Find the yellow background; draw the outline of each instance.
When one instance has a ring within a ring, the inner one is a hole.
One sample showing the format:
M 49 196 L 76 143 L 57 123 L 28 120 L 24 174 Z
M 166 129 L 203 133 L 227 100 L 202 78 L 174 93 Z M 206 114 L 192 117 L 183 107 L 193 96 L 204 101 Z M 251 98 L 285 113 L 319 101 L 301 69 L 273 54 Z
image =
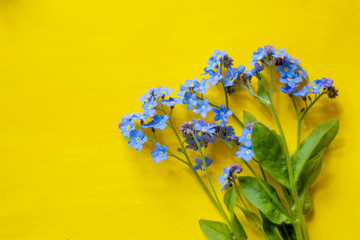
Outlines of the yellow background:
M 191 0 L 173 1 L 93 1 L 0 0 L 0 230 L 0 240 L 147 239 L 205 239 L 197 224 L 199 218 L 222 220 L 189 170 L 171 158 L 155 165 L 151 158 L 149 144 L 141 153 L 129 147 L 117 128 L 121 115 L 140 110 L 139 96 L 151 87 L 168 85 L 175 88 L 187 78 L 198 77 L 214 49 L 225 49 L 235 60 L 235 65 L 244 64 L 249 67 L 252 52 L 267 43 L 286 50 L 293 56 L 300 59 L 312 80 L 326 75 L 334 80 L 340 96 L 335 100 L 322 99 L 310 113 L 304 122 L 304 136 L 314 127 L 327 119 L 336 117 L 340 118 L 340 133 L 326 153 L 322 172 L 313 189 L 316 211 L 307 219 L 311 239 L 360 239 L 360 198 L 359 126 L 359 29 L 359 1 L 344 0 L 314 1 L 197 1 Z M 276 128 L 268 112 L 241 91 L 229 100 L 241 117 L 244 109 L 252 112 L 262 121 L 271 127 Z M 276 102 L 292 151 L 295 143 L 295 118 L 287 96 L 276 93 Z M 221 189 L 216 179 L 223 167 L 232 163 L 235 159 L 231 153 L 216 155 L 213 150 L 208 153 L 216 161 L 211 169 L 216 188 Z M 261 239 L 259 234 L 241 218 L 250 240 Z M 194 115 L 181 118 L 178 114 L 177 126 Z M 224 96 L 219 92 L 218 103 Z

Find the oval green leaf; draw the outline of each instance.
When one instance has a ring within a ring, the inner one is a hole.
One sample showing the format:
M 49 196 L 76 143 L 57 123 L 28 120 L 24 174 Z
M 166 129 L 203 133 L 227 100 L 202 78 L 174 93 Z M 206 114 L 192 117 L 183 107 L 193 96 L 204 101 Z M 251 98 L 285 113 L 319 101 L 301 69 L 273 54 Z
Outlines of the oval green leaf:
M 232 240 L 232 234 L 229 228 L 225 223 L 207 220 L 199 220 L 199 224 L 201 229 L 206 236 L 211 240 Z
M 338 119 L 331 119 L 321 124 L 312 131 L 306 138 L 302 143 L 300 147 L 298 152 L 294 153 L 292 157 L 293 166 L 295 181 L 299 179 L 300 174 L 305 165 L 307 161 L 315 156 L 330 144 L 337 134 L 339 129 L 339 123 Z
M 236 193 L 235 189 L 231 188 L 232 189 L 228 190 L 224 196 L 224 202 L 229 211 L 231 216 L 234 214 L 234 210 L 236 198 Z
M 277 199 L 279 203 L 281 203 L 280 199 L 275 190 L 271 185 L 266 182 L 257 179 L 252 177 L 247 177 L 239 177 L 238 179 L 240 183 L 242 189 L 245 195 L 250 202 L 258 208 L 261 212 L 265 214 L 268 219 L 277 224 L 280 224 L 285 221 L 289 222 L 290 220 L 288 216 L 284 214 L 278 206 L 274 203 L 273 199 Z M 267 188 L 268 192 L 273 196 L 269 196 L 269 195 L 260 184 L 259 181 L 262 181 L 263 185 Z
M 259 164 L 278 181 L 278 182 L 287 187 L 289 187 L 289 178 L 286 157 L 282 150 L 281 144 L 278 137 L 277 132 L 269 130 L 266 126 L 258 122 L 254 124 L 251 135 L 252 145 L 253 150 L 256 158 Z
M 243 121 L 245 128 L 246 126 L 246 125 L 257 121 L 257 119 L 250 113 L 246 111 L 243 111 Z

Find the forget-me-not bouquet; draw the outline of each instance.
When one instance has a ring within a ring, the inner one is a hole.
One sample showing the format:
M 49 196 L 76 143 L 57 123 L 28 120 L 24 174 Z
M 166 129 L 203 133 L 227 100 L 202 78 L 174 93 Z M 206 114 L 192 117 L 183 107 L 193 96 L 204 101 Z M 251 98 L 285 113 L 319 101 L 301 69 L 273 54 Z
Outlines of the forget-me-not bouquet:
M 175 97 L 170 95 L 173 90 L 166 87 L 153 88 L 139 98 L 142 103 L 143 112 L 125 115 L 119 124 L 123 137 L 129 138 L 128 145 L 140 151 L 146 142 L 152 145 L 151 156 L 156 164 L 168 158 L 174 158 L 189 167 L 210 199 L 223 217 L 224 222 L 199 220 L 200 228 L 209 239 L 216 240 L 247 239 L 247 234 L 237 216 L 239 213 L 268 240 L 309 239 L 304 215 L 310 214 L 313 210 L 313 202 L 311 194 L 311 187 L 320 172 L 323 154 L 338 132 L 339 124 L 337 119 L 328 120 L 318 126 L 302 141 L 300 136 L 302 123 L 310 109 L 324 94 L 333 99 L 339 94 L 331 79 L 325 78 L 309 81 L 307 74 L 298 60 L 292 57 L 283 49 L 276 49 L 272 46 L 266 46 L 253 53 L 251 64 L 253 68 L 248 70 L 242 65 L 234 67 L 232 58 L 223 51 L 216 50 L 207 62 L 202 79 L 187 80 L 178 90 Z M 294 152 L 290 154 L 283 130 L 273 103 L 274 80 L 281 83 L 280 91 L 288 95 L 297 118 L 297 146 Z M 242 121 L 229 107 L 230 96 L 236 91 L 246 91 L 270 111 L 277 126 L 277 131 L 272 130 L 254 117 L 251 113 L 244 111 Z M 224 166 L 222 173 L 218 178 L 224 192 L 223 201 L 220 200 L 208 171 L 214 160 L 207 156 L 206 151 L 216 140 L 222 143 L 234 154 L 235 163 Z M 187 120 L 180 126 L 175 125 L 172 113 L 180 105 L 186 105 L 187 110 L 198 114 L 200 119 Z M 175 150 L 169 149 L 165 142 L 159 142 L 157 137 L 166 127 L 171 129 L 179 145 Z M 209 88 L 219 85 L 224 104 L 216 105 L 206 96 Z M 229 125 L 229 117 L 243 129 L 238 136 L 233 126 Z M 242 176 L 243 167 L 247 167 L 253 176 Z M 214 119 L 204 121 L 211 110 L 215 115 Z M 264 78 L 265 65 L 270 72 L 269 80 Z M 198 154 L 196 158 L 189 157 L 192 150 Z M 275 79 L 273 71 L 278 71 L 280 79 Z M 199 171 L 203 171 L 205 177 L 199 176 Z

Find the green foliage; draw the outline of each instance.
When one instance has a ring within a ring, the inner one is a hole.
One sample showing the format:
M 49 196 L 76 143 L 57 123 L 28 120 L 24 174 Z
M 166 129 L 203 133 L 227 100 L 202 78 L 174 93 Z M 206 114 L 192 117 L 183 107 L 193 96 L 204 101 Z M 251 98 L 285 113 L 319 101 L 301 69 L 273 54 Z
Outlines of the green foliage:
M 207 220 L 199 220 L 199 224 L 201 229 L 206 236 L 211 240 L 233 240 L 232 235 L 232 234 L 229 228 L 225 223 Z
M 235 203 L 236 199 L 236 192 L 234 188 L 229 189 L 224 196 L 224 202 L 230 213 L 231 219 L 231 228 L 234 234 L 235 238 L 236 239 L 243 240 L 247 239 L 247 236 L 245 231 L 243 227 L 237 218 L 234 212 Z
M 261 99 L 258 98 L 259 102 L 264 105 L 269 106 L 270 106 L 271 102 L 270 97 L 270 95 L 266 87 L 264 78 L 262 74 L 261 73 L 261 77 L 262 78 L 258 79 L 258 89 L 257 94 Z
M 272 200 L 275 199 L 281 204 L 279 197 L 276 192 L 276 191 L 271 185 L 266 182 L 262 181 L 252 177 L 240 177 L 238 178 L 241 187 L 245 195 L 250 202 L 258 208 L 261 212 L 265 214 L 268 219 L 277 224 L 280 224 L 285 221 L 289 222 L 290 220 L 288 216 L 284 214 L 277 204 Z M 259 181 L 266 187 L 266 191 L 259 182 Z
M 259 164 L 269 173 L 280 183 L 285 186 L 289 188 L 289 178 L 286 158 L 281 146 L 278 136 L 275 131 L 269 130 L 266 126 L 261 123 L 256 122 L 253 127 L 251 137 L 253 150 L 256 158 Z
M 243 123 L 246 128 L 246 125 L 257 121 L 257 119 L 250 113 L 246 111 L 243 111 Z
M 293 154 L 292 159 L 295 181 L 297 181 L 301 173 L 308 160 L 316 156 L 317 155 L 330 144 L 337 134 L 339 127 L 339 123 L 338 119 L 331 119 L 321 124 L 312 131 L 306 138 L 302 143 L 299 149 L 299 151 Z
M 255 213 L 250 211 L 246 209 L 241 207 L 241 209 L 247 219 L 250 224 L 260 229 L 262 225 L 261 220 Z
M 234 214 L 234 210 L 236 198 L 236 193 L 235 189 L 231 188 L 232 189 L 228 190 L 224 196 L 224 202 L 229 211 L 231 216 Z

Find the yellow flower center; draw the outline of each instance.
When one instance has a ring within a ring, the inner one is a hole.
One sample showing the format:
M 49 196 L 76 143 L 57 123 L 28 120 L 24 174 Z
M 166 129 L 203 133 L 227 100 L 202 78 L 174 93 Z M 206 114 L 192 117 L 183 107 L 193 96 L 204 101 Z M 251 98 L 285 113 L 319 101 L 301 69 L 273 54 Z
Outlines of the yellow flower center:
M 290 69 L 287 67 L 285 67 L 284 70 L 287 71 Z
M 247 137 L 247 139 L 250 139 L 251 138 L 251 134 L 248 134 Z
M 128 131 L 130 128 L 129 124 L 126 128 Z
M 247 154 L 251 154 L 249 153 L 252 151 L 248 150 L 246 152 Z

